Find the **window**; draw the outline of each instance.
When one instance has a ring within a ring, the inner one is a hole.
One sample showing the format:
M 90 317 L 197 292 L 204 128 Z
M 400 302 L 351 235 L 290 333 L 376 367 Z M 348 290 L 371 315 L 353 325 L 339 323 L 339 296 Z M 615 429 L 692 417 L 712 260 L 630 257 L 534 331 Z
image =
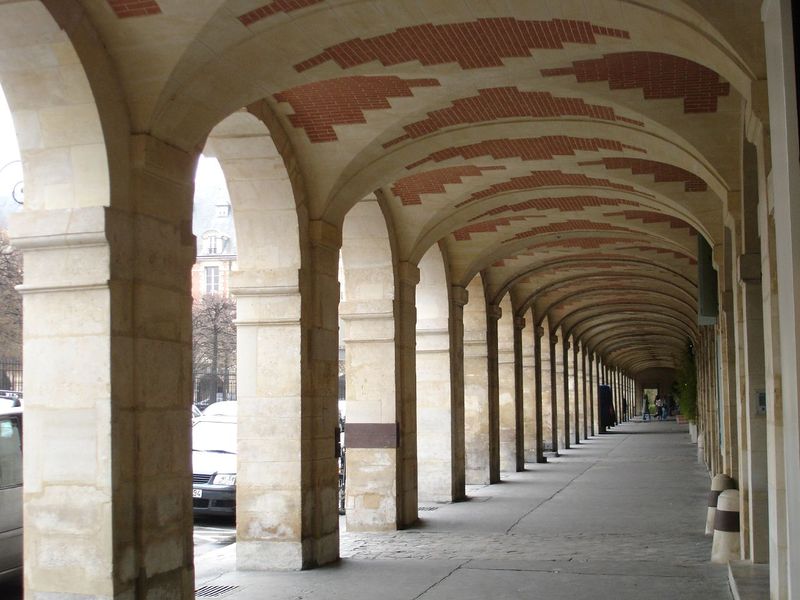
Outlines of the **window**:
M 220 250 L 219 249 L 219 237 L 215 236 L 216 235 L 212 235 L 207 238 L 208 240 L 208 254 L 218 254 Z
M 219 282 L 219 266 L 207 266 L 205 269 L 205 294 L 212 294 L 219 293 L 220 289 Z
M 228 217 L 230 213 L 230 205 L 226 204 L 216 205 L 216 217 Z
M 19 419 L 14 417 L 5 417 L 0 420 L 0 489 L 15 487 L 22 485 L 22 455 L 21 438 L 19 424 Z

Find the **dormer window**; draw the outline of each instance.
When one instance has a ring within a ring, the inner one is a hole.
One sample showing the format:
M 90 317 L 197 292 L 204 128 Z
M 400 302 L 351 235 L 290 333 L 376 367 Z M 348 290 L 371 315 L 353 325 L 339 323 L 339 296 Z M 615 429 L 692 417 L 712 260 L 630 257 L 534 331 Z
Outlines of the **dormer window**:
M 217 204 L 216 207 L 216 217 L 228 217 L 230 214 L 230 204 Z
M 220 246 L 221 246 L 219 237 L 215 235 L 210 235 L 207 240 L 207 254 L 218 254 L 220 251 Z

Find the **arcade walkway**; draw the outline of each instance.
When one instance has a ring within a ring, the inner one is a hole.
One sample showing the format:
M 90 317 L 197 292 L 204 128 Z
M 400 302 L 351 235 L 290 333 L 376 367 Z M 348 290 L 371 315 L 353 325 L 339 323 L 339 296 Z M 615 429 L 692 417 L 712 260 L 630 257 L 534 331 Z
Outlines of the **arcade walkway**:
M 240 586 L 219 597 L 235 599 L 382 600 L 437 600 L 449 598 L 468 600 L 536 599 L 697 600 L 730 599 L 725 567 L 709 565 L 710 539 L 703 537 L 704 513 L 708 482 L 707 469 L 696 461 L 696 446 L 690 444 L 686 427 L 671 422 L 629 423 L 617 427 L 612 434 L 593 438 L 544 465 L 528 465 L 528 471 L 506 476 L 501 484 L 469 489 L 470 502 L 424 507 L 420 527 L 390 534 L 342 534 L 342 561 L 337 565 L 299 573 L 234 573 L 233 546 L 197 559 L 197 585 Z

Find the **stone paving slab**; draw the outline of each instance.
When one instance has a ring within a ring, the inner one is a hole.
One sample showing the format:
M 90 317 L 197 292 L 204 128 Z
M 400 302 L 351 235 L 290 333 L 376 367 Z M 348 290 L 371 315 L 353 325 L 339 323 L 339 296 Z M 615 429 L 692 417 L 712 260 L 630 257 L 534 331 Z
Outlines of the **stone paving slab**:
M 595 437 L 542 465 L 529 465 L 525 472 L 504 475 L 502 484 L 469 487 L 469 502 L 424 506 L 419 526 L 403 531 L 375 534 L 341 532 L 341 561 L 336 565 L 300 573 L 236 573 L 232 546 L 214 554 L 213 566 L 202 556 L 197 565 L 198 586 L 208 581 L 240 585 L 225 600 L 324 599 L 438 600 L 443 599 L 565 599 L 730 600 L 727 567 L 709 564 L 711 540 L 703 535 L 709 475 L 696 459 L 696 447 L 690 444 L 686 425 L 655 423 L 625 423 L 612 434 Z

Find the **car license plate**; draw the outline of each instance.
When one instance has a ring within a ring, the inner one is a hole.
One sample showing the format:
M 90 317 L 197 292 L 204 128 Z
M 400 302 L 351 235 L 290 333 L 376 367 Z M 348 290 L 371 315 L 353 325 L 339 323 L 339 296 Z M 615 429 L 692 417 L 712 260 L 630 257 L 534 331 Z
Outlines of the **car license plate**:
M 193 487 L 192 496 L 194 498 L 201 498 L 202 496 L 202 490 L 200 489 L 194 489 Z

